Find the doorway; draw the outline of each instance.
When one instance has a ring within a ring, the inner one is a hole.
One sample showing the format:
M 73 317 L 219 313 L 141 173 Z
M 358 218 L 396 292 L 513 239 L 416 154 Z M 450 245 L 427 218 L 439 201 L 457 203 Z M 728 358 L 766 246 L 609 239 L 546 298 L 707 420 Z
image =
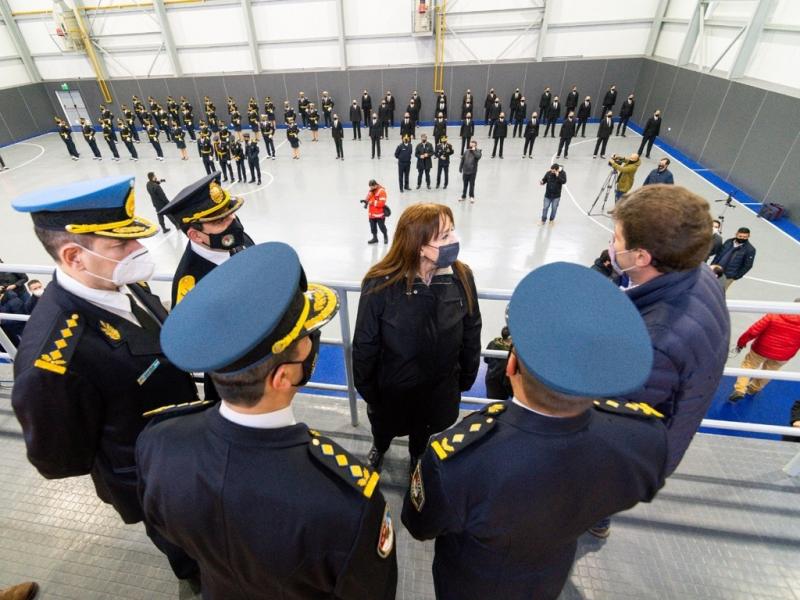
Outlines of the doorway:
M 74 127 L 80 126 L 80 119 L 84 117 L 90 124 L 92 121 L 87 111 L 82 97 L 79 91 L 59 91 L 55 92 L 66 118 L 67 122 Z

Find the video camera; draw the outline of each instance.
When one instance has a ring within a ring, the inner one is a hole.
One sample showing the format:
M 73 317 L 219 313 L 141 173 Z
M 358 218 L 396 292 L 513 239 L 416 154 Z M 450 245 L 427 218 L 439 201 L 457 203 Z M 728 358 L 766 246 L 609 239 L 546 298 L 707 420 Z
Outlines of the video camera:
M 367 209 L 368 201 L 365 199 L 360 199 L 359 201 L 363 206 L 363 208 Z
M 611 161 L 615 162 L 616 164 L 620 165 L 624 164 L 628 162 L 628 158 L 624 156 L 616 155 L 618 154 L 613 154 L 611 158 Z

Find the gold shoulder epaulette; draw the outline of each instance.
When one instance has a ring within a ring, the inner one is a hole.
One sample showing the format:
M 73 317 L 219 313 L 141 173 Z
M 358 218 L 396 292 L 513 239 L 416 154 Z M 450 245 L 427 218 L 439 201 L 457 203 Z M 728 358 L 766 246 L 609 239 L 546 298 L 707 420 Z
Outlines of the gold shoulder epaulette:
M 377 486 L 380 476 L 377 471 L 371 470 L 333 441 L 323 436 L 317 430 L 309 430 L 310 442 L 308 447 L 310 454 L 321 463 L 340 477 L 366 498 L 371 498 Z
M 142 413 L 144 418 L 161 420 L 193 413 L 204 410 L 215 403 L 208 400 L 198 400 L 191 402 L 167 405 Z
M 196 283 L 195 277 L 191 275 L 185 275 L 179 280 L 176 293 L 176 304 L 180 302 L 186 294 L 190 291 L 195 287 Z
M 482 437 L 496 425 L 496 416 L 504 412 L 507 406 L 503 403 L 494 403 L 484 407 L 481 411 L 470 414 L 455 426 L 431 438 L 430 445 L 437 457 L 441 460 L 445 460 Z
M 647 419 L 653 418 L 662 419 L 664 415 L 649 405 L 642 402 L 636 403 L 607 399 L 594 401 L 595 408 L 602 411 Z
M 70 360 L 73 355 L 85 326 L 83 319 L 78 313 L 63 313 L 55 319 L 50 335 L 46 338 L 38 357 L 34 362 L 34 367 L 61 375 L 65 374 Z

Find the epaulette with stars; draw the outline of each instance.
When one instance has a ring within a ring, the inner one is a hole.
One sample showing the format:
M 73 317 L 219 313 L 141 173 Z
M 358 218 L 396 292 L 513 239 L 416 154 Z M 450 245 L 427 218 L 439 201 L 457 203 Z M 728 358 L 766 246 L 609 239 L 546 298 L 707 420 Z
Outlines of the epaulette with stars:
M 337 475 L 367 499 L 371 498 L 377 486 L 380 476 L 377 471 L 371 470 L 333 441 L 321 435 L 317 430 L 308 429 L 311 439 L 308 447 L 311 455 L 326 467 Z
M 647 404 L 642 402 L 637 403 L 629 402 L 624 402 L 608 399 L 603 400 L 595 400 L 594 405 L 596 409 L 607 412 L 645 419 L 663 419 L 664 415 Z
M 484 436 L 496 425 L 496 416 L 506 411 L 506 405 L 502 403 L 493 403 L 485 407 L 480 411 L 470 414 L 455 426 L 431 438 L 430 443 L 431 448 L 440 460 L 445 460 Z
M 85 327 L 82 317 L 77 313 L 61 313 L 54 322 L 50 335 L 45 338 L 45 342 L 39 353 L 39 358 L 34 361 L 34 367 L 60 375 L 66 374 L 68 364 L 76 348 L 81 335 Z

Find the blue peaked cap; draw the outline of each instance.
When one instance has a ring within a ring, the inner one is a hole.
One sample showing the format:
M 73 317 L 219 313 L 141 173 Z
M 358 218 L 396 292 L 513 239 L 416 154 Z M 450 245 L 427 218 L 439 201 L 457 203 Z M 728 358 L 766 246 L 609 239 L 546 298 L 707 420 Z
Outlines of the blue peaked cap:
M 507 310 L 507 320 L 516 355 L 530 374 L 552 390 L 569 395 L 595 398 L 614 397 L 632 392 L 642 387 L 649 377 L 654 359 L 650 337 L 638 311 L 627 295 L 599 273 L 582 266 L 564 262 L 557 262 L 540 267 L 527 275 L 514 290 Z
M 306 282 L 302 266 L 294 249 L 285 243 L 271 242 L 254 246 L 238 253 L 206 275 L 178 304 L 166 320 L 161 332 L 161 346 L 167 357 L 181 369 L 193 372 L 232 372 L 250 367 L 274 354 L 282 352 L 293 342 L 319 329 L 333 318 L 338 310 L 338 297 L 334 291 L 324 286 Z M 236 290 L 236 301 L 232 303 L 230 290 Z M 213 324 L 213 331 L 209 334 L 209 324 Z

